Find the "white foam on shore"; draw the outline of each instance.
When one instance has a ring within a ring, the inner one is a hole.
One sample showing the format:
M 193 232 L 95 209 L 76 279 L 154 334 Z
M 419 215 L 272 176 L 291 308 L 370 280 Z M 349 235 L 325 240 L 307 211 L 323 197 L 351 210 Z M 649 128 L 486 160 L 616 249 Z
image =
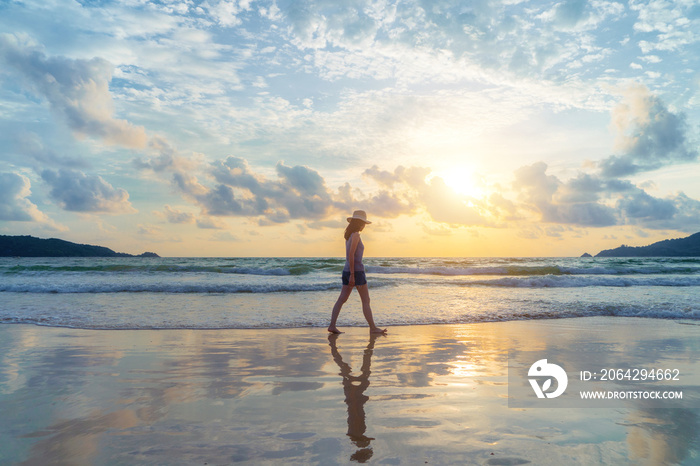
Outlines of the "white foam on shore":
M 206 316 L 200 315 L 191 317 L 186 314 L 167 316 L 157 314 L 134 316 L 127 321 L 121 319 L 95 315 L 88 312 L 67 314 L 48 312 L 16 313 L 4 311 L 0 312 L 0 324 L 30 324 L 46 326 L 91 329 L 258 329 L 303 328 L 307 327 L 322 328 L 328 326 L 328 312 L 304 313 L 286 316 L 267 316 L 254 311 L 245 315 L 229 315 L 224 312 Z M 385 326 L 429 325 L 438 324 L 458 324 L 531 320 L 544 320 L 589 317 L 629 317 L 653 319 L 700 321 L 700 306 L 673 309 L 663 308 L 652 309 L 636 306 L 598 306 L 593 305 L 575 309 L 564 309 L 557 311 L 551 309 L 511 310 L 494 310 L 478 313 L 459 313 L 452 315 L 442 313 L 431 315 L 421 313 L 410 316 L 393 314 L 381 314 L 381 324 Z M 343 317 L 343 326 L 352 327 L 365 327 L 366 323 L 358 315 L 351 318 Z

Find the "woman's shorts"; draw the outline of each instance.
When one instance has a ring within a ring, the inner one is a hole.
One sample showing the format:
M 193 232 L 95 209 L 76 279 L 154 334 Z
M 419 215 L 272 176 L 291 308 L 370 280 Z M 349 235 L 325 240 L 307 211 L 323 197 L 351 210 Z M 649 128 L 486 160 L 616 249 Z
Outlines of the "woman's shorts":
M 367 284 L 366 276 L 364 271 L 354 271 L 355 281 L 355 285 L 358 286 Z M 342 281 L 343 285 L 349 285 L 350 272 L 343 271 L 342 276 Z

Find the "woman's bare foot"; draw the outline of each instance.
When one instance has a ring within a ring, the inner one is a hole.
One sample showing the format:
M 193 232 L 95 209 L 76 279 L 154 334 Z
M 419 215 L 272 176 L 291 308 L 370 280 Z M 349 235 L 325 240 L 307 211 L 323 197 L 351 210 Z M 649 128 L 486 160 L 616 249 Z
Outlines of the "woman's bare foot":
M 376 327 L 370 329 L 370 333 L 375 334 L 386 334 L 387 330 L 388 329 L 382 329 L 378 327 Z
M 335 334 L 339 334 L 343 333 L 337 327 L 333 326 L 334 327 L 328 327 L 328 332 Z

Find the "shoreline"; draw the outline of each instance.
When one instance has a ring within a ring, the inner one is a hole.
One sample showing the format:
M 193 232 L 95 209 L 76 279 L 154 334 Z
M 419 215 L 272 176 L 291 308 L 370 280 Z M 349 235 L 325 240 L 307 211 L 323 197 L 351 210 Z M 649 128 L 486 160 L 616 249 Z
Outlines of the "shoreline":
M 470 322 L 446 322 L 442 323 L 434 322 L 421 323 L 421 322 L 386 324 L 381 323 L 377 326 L 390 328 L 445 326 L 465 326 L 485 324 L 506 324 L 514 322 L 540 322 L 561 321 L 585 319 L 617 319 L 642 320 L 666 322 L 674 322 L 685 325 L 695 325 L 700 326 L 700 319 L 650 316 L 599 315 L 569 316 L 565 315 L 545 318 L 541 317 L 526 319 L 483 320 Z M 51 324 L 46 324 L 34 322 L 14 322 L 7 320 L 0 323 L 0 328 L 5 325 L 12 326 L 33 326 L 43 328 L 49 328 L 73 330 L 102 331 L 213 331 L 265 331 L 326 329 L 327 325 L 284 326 L 256 327 L 195 327 L 191 326 L 175 327 L 85 327 Z M 338 327 L 350 329 L 361 329 L 367 327 L 366 323 L 349 323 Z
M 317 327 L 269 329 L 177 329 L 121 331 L 61 328 L 26 324 L 0 325 L 0 434 L 7 440 L 0 454 L 2 463 L 141 464 L 275 464 L 284 463 L 339 464 L 368 461 L 386 464 L 445 463 L 476 464 L 565 464 L 575 461 L 588 464 L 691 464 L 700 457 L 697 447 L 700 407 L 662 410 L 631 403 L 615 409 L 563 408 L 559 409 L 509 408 L 509 352 L 541 351 L 572 365 L 576 355 L 595 348 L 621 363 L 636 363 L 649 357 L 649 364 L 681 366 L 687 386 L 700 385 L 700 369 L 695 361 L 700 345 L 700 330 L 691 322 L 643 318 L 602 316 L 518 321 L 395 326 L 387 336 L 369 336 L 366 327 L 343 327 L 345 333 L 334 337 Z

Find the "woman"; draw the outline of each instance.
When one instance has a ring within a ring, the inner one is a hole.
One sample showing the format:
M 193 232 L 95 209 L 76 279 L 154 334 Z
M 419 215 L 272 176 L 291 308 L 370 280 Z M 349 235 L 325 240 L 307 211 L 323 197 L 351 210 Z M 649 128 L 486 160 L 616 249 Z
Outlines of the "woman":
M 340 295 L 334 306 L 328 331 L 336 334 L 341 333 L 336 326 L 338 316 L 343 305 L 351 294 L 353 287 L 356 287 L 361 298 L 363 313 L 370 327 L 370 333 L 385 333 L 387 329 L 382 329 L 376 326 L 373 319 L 364 267 L 362 262 L 364 246 L 360 237 L 360 233 L 369 222 L 364 211 L 356 210 L 351 217 L 346 218 L 349 224 L 345 231 L 344 235 L 346 242 L 346 260 L 342 275 L 342 287 Z

